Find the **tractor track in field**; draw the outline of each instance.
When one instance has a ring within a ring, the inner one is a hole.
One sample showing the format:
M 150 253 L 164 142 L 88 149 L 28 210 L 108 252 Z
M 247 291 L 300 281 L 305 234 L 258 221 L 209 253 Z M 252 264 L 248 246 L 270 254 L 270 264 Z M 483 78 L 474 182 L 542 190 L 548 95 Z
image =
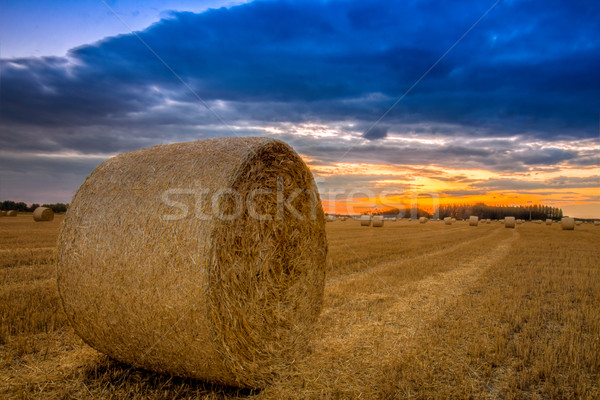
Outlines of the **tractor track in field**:
M 328 278 L 325 285 L 325 291 L 330 286 L 339 284 L 342 281 L 346 281 L 356 279 L 360 279 L 361 276 L 373 274 L 376 270 L 385 268 L 391 266 L 399 266 L 399 265 L 424 259 L 435 256 L 461 248 L 468 246 L 478 241 L 485 240 L 497 235 L 502 231 L 498 230 L 493 230 L 493 231 L 483 236 L 479 236 L 456 244 L 452 244 L 446 247 L 439 249 L 432 250 L 428 252 L 404 258 L 400 261 L 396 260 L 387 260 L 371 265 L 361 257 L 349 246 L 346 247 L 365 265 L 367 269 L 343 275 L 337 275 L 331 278 Z
M 326 289 L 325 304 L 313 341 L 313 352 L 306 361 L 299 366 L 303 375 L 314 375 L 314 384 L 327 384 L 327 380 L 336 380 L 341 376 L 353 376 L 352 381 L 344 382 L 350 390 L 376 384 L 373 379 L 374 371 L 381 371 L 393 362 L 397 355 L 413 346 L 415 335 L 441 316 L 443 311 L 460 295 L 479 279 L 484 270 L 496 263 L 510 251 L 512 245 L 520 236 L 517 231 L 499 231 L 416 257 L 411 260 L 436 256 L 479 241 L 486 244 L 486 248 L 459 258 L 439 260 L 451 264 L 451 269 L 444 272 L 433 273 L 420 280 L 404 282 L 387 282 L 390 273 L 383 277 L 378 273 L 386 269 L 395 269 L 408 260 L 382 263 L 371 269 L 340 280 L 329 281 Z M 466 364 L 449 346 L 448 353 L 454 355 L 459 362 Z M 501 232 L 505 233 L 502 238 L 494 239 Z M 477 377 L 477 371 L 471 371 Z

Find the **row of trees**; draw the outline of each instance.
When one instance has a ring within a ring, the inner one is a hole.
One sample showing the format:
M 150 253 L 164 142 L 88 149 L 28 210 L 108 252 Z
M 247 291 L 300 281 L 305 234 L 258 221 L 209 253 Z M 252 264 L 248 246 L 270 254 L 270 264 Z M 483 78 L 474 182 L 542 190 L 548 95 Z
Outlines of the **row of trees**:
M 477 216 L 481 219 L 502 219 L 508 216 L 512 216 L 518 219 L 529 220 L 552 219 L 557 220 L 563 217 L 562 209 L 543 205 L 517 206 L 489 206 L 482 203 L 478 203 L 473 205 L 465 204 L 455 204 L 443 205 L 439 207 L 439 215 L 440 219 L 447 217 L 453 217 L 459 219 L 465 219 L 471 216 Z
M 517 206 L 489 206 L 483 203 L 475 204 L 449 204 L 439 206 L 438 211 L 439 218 L 452 217 L 458 219 L 466 219 L 472 216 L 477 216 L 481 219 L 502 219 L 508 216 L 512 216 L 518 219 L 531 220 L 552 218 L 551 219 L 558 220 L 563 217 L 562 209 L 543 205 Z M 409 205 L 404 208 L 393 208 L 372 212 L 376 214 L 394 217 L 414 217 Z M 426 217 L 431 218 L 435 212 L 434 209 L 432 213 L 417 207 L 416 217 Z
M 23 202 L 18 202 L 7 200 L 0 203 L 0 209 L 6 211 L 11 210 L 15 210 L 19 212 L 33 212 L 36 208 L 41 206 L 50 208 L 56 213 L 62 213 L 66 212 L 68 205 L 63 203 L 45 204 L 41 204 L 34 203 L 29 206 Z

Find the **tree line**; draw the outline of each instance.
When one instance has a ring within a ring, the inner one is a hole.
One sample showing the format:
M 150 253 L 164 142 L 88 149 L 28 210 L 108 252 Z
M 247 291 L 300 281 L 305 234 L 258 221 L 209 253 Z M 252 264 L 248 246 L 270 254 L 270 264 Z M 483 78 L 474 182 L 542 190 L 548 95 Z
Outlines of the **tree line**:
M 481 219 L 503 219 L 509 215 L 518 219 L 529 220 L 544 220 L 548 218 L 555 220 L 559 220 L 563 217 L 563 213 L 562 209 L 538 204 L 525 206 L 489 206 L 483 203 L 475 204 L 452 204 L 440 205 L 438 209 L 438 214 L 440 219 L 447 217 L 459 219 L 466 219 L 472 216 L 477 216 Z M 403 208 L 392 208 L 373 212 L 373 214 L 395 217 L 412 217 L 410 205 Z M 432 212 L 417 208 L 416 213 L 416 217 L 424 217 L 431 218 L 434 216 Z M 371 212 L 365 212 L 367 215 Z
M 68 204 L 61 203 L 45 204 L 41 204 L 34 203 L 29 206 L 23 202 L 17 202 L 9 200 L 4 201 L 0 202 L 0 209 L 4 211 L 14 210 L 20 212 L 33 212 L 36 208 L 41 206 L 50 208 L 56 213 L 64 213 L 68 209 Z

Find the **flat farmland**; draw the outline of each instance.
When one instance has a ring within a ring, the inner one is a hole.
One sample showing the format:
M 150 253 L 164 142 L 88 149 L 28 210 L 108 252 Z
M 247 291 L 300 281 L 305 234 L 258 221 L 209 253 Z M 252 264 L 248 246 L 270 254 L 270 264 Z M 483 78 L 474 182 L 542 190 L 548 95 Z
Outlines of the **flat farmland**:
M 574 231 L 562 231 L 559 224 L 550 225 L 526 223 L 509 230 L 497 222 L 471 227 L 466 221 L 449 225 L 433 221 L 423 224 L 410 221 L 386 222 L 383 228 L 361 227 L 357 220 L 337 221 L 326 224 L 329 249 L 324 305 L 306 359 L 296 361 L 294 369 L 283 374 L 274 384 L 259 391 L 241 390 L 129 368 L 88 347 L 73 333 L 63 314 L 56 286 L 56 242 L 62 215 L 47 223 L 34 223 L 30 214 L 0 218 L 0 398 L 66 399 L 70 398 L 199 399 L 243 398 L 272 399 L 428 398 L 529 399 L 566 398 L 600 399 L 600 227 L 589 224 L 578 225 Z

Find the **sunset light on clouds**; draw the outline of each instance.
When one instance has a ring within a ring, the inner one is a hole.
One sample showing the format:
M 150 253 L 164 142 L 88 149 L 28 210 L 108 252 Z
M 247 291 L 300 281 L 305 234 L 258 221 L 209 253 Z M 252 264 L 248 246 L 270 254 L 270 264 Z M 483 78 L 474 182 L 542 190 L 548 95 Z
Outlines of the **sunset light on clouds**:
M 269 136 L 286 141 L 302 156 L 315 175 L 326 213 L 362 212 L 409 204 L 414 197 L 426 209 L 436 197 L 440 204 L 484 202 L 489 205 L 543 204 L 562 208 L 567 215 L 590 218 L 600 217 L 600 73 L 600 6 L 599 2 L 495 1 L 446 2 L 442 1 L 296 1 L 260 0 L 249 2 L 129 1 L 57 2 L 34 12 L 26 5 L 6 7 L 0 18 L 1 69 L 0 116 L 0 200 L 35 202 L 68 202 L 85 177 L 106 158 L 141 147 L 225 136 Z M 73 42 L 82 26 L 87 26 L 78 43 Z M 23 31 L 21 24 L 38 27 Z

